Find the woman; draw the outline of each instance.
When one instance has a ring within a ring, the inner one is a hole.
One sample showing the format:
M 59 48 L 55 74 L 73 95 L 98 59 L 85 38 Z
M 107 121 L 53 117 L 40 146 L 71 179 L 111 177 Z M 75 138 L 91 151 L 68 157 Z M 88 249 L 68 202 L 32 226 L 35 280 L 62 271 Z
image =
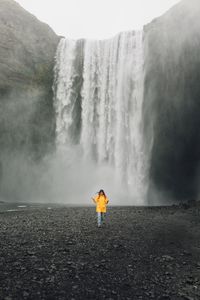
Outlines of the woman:
M 97 218 L 98 222 L 98 227 L 101 227 L 102 223 L 103 220 L 105 216 L 104 215 L 106 212 L 106 205 L 107 205 L 109 201 L 106 195 L 105 194 L 104 190 L 100 190 L 98 193 L 98 195 L 96 197 L 92 198 L 93 201 L 96 205 Z

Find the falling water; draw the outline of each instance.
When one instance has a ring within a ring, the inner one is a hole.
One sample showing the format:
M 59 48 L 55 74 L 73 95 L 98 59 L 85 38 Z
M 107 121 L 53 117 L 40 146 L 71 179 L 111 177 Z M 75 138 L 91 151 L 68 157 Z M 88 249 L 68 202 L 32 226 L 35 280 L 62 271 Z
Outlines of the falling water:
M 93 163 L 98 171 L 105 167 L 110 173 L 109 184 L 118 189 L 125 191 L 132 199 L 132 203 L 144 203 L 147 190 L 147 160 L 144 147 L 143 134 L 142 108 L 143 104 L 143 69 L 144 65 L 143 50 L 143 32 L 124 32 L 111 39 L 101 41 L 91 40 L 73 40 L 61 39 L 57 50 L 55 71 L 54 90 L 54 100 L 56 115 L 57 148 L 62 149 L 64 154 L 72 164 L 78 161 L 80 169 L 83 163 L 86 172 L 89 165 Z M 103 178 L 106 172 L 100 172 L 97 180 L 101 185 L 101 175 Z

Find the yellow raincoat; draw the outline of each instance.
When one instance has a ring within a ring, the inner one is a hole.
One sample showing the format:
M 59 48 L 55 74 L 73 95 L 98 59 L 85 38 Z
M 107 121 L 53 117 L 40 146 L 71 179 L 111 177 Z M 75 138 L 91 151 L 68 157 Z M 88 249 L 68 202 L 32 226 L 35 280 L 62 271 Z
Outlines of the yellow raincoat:
M 103 195 L 98 195 L 94 197 L 94 200 L 96 204 L 96 212 L 101 212 L 105 213 L 106 211 L 106 205 L 107 205 L 109 201 L 108 198 Z

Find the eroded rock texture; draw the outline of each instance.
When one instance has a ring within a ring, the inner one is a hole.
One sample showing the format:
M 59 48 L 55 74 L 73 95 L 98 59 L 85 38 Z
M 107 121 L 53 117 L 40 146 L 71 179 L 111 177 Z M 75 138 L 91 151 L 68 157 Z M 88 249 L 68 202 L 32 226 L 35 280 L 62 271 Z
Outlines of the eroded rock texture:
M 35 155 L 39 157 L 45 152 L 54 139 L 54 117 L 52 96 L 52 85 L 54 58 L 56 49 L 59 39 L 49 26 L 41 22 L 35 17 L 23 9 L 22 7 L 12 0 L 0 0 L 0 99 L 0 152 L 17 151 L 24 151 Z
M 145 86 L 145 111 L 146 133 L 148 144 L 152 145 L 150 174 L 151 182 L 149 198 L 151 202 L 154 197 L 154 191 L 160 190 L 162 195 L 178 199 L 197 197 L 198 191 L 198 176 L 200 153 L 200 72 L 200 6 L 199 1 L 195 0 L 181 2 L 170 10 L 163 16 L 155 20 L 145 27 L 145 67 L 146 71 Z

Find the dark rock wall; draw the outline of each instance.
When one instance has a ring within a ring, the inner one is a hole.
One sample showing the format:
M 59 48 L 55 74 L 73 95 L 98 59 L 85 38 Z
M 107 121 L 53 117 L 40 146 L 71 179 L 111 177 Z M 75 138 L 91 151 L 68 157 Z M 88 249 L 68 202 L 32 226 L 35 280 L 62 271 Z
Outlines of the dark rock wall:
M 54 138 L 54 117 L 52 88 L 54 59 L 56 49 L 59 39 L 49 26 L 41 22 L 35 17 L 27 12 L 22 7 L 12 0 L 0 0 L 0 99 L 0 152 L 7 151 L 24 151 L 34 156 L 39 157 L 45 153 L 53 142 Z
M 150 177 L 151 181 L 149 193 L 149 202 L 154 201 L 155 195 L 154 191 L 159 191 L 161 195 L 176 199 L 189 199 L 198 196 L 198 177 L 200 154 L 200 47 L 200 2 L 196 0 L 183 1 L 174 7 L 163 16 L 155 20 L 145 27 L 145 89 L 144 93 L 145 99 L 144 107 L 145 127 L 145 132 L 147 139 L 147 144 L 150 145 L 151 138 L 153 137 L 152 149 L 150 163 Z
M 55 138 L 55 117 L 53 103 L 53 94 L 52 90 L 54 59 L 59 38 L 47 25 L 41 22 L 35 17 L 23 9 L 19 4 L 12 0 L 0 0 L 0 198 L 6 199 L 12 201 L 25 201 L 36 199 L 42 174 L 42 166 L 40 163 L 45 154 L 53 150 Z

